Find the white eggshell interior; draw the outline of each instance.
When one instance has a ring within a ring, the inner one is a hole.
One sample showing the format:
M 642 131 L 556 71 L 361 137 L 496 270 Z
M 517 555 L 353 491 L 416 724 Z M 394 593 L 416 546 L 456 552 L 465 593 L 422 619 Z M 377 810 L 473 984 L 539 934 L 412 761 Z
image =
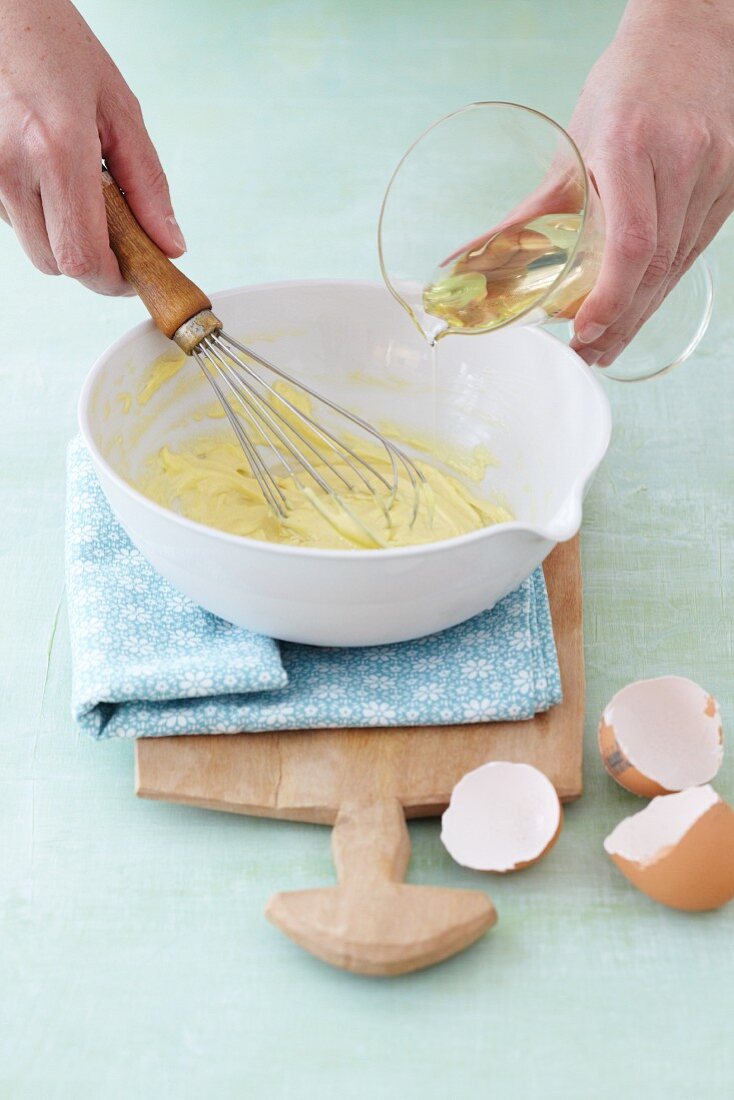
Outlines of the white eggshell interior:
M 721 800 L 710 784 L 671 794 L 656 797 L 641 811 L 622 820 L 604 841 L 604 847 L 608 854 L 618 856 L 641 865 L 653 863 L 670 849 L 676 846 L 689 830 L 711 806 Z
M 442 818 L 442 842 L 454 859 L 462 865 L 473 869 L 502 872 L 512 870 L 518 865 L 538 858 L 552 841 L 560 825 L 561 807 L 555 788 L 545 775 L 531 765 L 505 762 L 492 762 L 467 773 L 454 788 L 449 806 Z
M 704 688 L 688 679 L 675 676 L 665 676 L 633 683 L 620 691 L 609 703 L 604 713 L 605 723 L 613 727 L 616 740 L 625 756 L 636 769 L 668 790 L 675 791 L 709 782 L 717 773 L 722 762 L 721 721 L 718 708 Z

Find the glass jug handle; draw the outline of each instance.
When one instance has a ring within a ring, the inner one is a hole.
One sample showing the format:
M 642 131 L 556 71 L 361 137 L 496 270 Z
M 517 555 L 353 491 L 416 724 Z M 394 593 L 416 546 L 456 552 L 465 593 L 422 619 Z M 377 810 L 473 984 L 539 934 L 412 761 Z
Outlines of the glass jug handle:
M 707 330 L 712 315 L 714 296 L 714 283 L 710 266 L 704 257 L 699 257 L 632 341 L 608 368 L 596 368 L 601 377 L 623 382 L 638 382 L 664 374 L 687 359 L 694 352 Z M 570 341 L 573 334 L 573 322 L 547 325 L 564 339 Z

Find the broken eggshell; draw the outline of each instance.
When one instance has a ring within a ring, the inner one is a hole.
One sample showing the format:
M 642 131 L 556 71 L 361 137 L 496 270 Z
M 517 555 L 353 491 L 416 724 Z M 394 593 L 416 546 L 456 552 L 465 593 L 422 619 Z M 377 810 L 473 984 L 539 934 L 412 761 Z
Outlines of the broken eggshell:
M 691 911 L 714 909 L 734 898 L 734 811 L 708 784 L 672 794 L 655 797 L 644 809 L 620 822 L 604 842 L 604 848 L 616 865 L 634 886 L 653 899 L 673 908 Z
M 452 791 L 449 808 L 443 813 L 441 840 L 456 863 L 473 869 L 501 873 L 517 870 L 536 862 L 550 850 L 560 833 L 562 818 L 560 801 L 553 785 L 543 773 L 530 765 L 510 762 L 491 762 L 465 774 Z
M 651 797 L 707 783 L 717 774 L 723 757 L 723 737 L 720 714 L 716 700 L 698 684 L 684 677 L 664 676 L 659 678 L 637 681 L 620 690 L 605 707 L 599 727 L 599 747 L 606 770 L 621 786 L 640 796 Z

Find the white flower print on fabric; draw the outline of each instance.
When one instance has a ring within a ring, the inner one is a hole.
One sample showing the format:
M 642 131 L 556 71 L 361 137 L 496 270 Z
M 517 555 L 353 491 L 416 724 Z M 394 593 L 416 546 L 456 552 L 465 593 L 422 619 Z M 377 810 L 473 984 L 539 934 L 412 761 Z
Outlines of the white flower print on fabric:
M 322 648 L 283 643 L 251 633 L 210 615 L 164 581 L 138 552 L 117 523 L 98 484 L 91 461 L 81 441 L 74 440 L 68 453 L 67 546 L 67 597 L 73 665 L 72 711 L 79 728 L 97 738 L 244 732 L 259 730 L 361 726 L 449 724 L 527 718 L 561 701 L 560 680 L 543 575 L 541 569 L 490 611 L 440 634 L 397 645 L 355 649 Z

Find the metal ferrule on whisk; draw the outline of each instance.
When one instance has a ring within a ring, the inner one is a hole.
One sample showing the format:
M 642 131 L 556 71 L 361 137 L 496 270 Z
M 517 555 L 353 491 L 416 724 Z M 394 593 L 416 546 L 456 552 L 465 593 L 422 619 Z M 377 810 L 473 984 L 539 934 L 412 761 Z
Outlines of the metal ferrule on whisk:
M 222 329 L 222 323 L 211 310 L 203 310 L 196 314 L 179 327 L 172 336 L 173 341 L 188 355 L 192 355 L 204 338 Z

